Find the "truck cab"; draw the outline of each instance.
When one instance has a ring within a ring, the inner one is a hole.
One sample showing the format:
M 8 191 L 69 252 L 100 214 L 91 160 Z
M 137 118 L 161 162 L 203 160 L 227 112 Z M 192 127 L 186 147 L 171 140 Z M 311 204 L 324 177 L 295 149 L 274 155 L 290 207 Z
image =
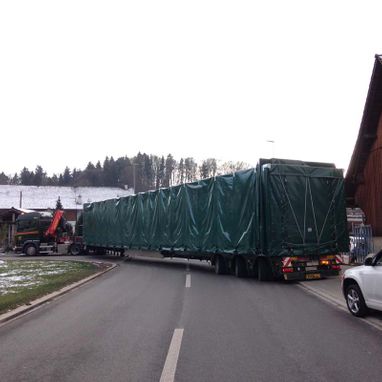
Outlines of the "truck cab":
M 70 244 L 70 236 L 72 233 L 72 227 L 63 217 L 63 211 L 57 209 L 54 213 L 46 212 L 33 212 L 20 215 L 16 221 L 15 248 L 14 248 L 16 252 L 21 252 L 31 256 L 39 254 L 50 254 L 58 252 L 61 246 L 65 244 L 67 248 Z

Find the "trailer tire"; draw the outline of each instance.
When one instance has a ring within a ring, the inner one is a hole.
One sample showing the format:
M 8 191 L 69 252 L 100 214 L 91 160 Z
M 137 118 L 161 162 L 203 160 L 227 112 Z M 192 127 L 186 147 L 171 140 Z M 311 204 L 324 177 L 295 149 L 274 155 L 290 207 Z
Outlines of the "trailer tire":
M 82 250 L 80 245 L 76 244 L 71 244 L 69 248 L 69 254 L 73 256 L 77 256 L 81 254 Z
M 247 276 L 248 274 L 247 266 L 245 261 L 243 257 L 239 256 L 237 256 L 234 263 L 234 273 L 236 277 L 242 278 Z
M 257 266 L 258 274 L 257 272 L 258 278 L 258 280 L 262 282 L 265 281 L 272 281 L 273 279 L 272 271 L 268 263 L 265 259 L 259 259 Z
M 227 267 L 226 262 L 223 256 L 219 255 L 215 257 L 215 273 L 219 275 L 222 275 L 227 273 Z
M 37 255 L 38 252 L 36 247 L 35 245 L 30 243 L 25 246 L 23 250 L 23 253 L 28 256 L 33 256 Z

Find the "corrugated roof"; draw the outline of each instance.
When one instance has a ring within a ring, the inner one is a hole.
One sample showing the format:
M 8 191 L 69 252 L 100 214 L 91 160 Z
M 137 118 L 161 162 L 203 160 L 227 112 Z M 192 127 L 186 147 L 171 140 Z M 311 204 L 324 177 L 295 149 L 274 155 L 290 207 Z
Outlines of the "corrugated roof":
M 133 190 L 126 190 L 118 188 L 102 187 L 75 187 L 31 186 L 0 185 L 0 209 L 6 209 L 14 207 L 20 208 L 20 192 L 22 192 L 22 208 L 27 209 L 54 209 L 59 196 L 64 209 L 82 209 L 83 203 L 93 202 L 116 198 L 131 195 Z

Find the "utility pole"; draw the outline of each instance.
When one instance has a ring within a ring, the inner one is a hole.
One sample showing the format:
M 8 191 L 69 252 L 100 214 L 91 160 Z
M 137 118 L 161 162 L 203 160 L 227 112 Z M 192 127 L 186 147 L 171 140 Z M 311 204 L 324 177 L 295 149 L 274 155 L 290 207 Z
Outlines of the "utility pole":
M 134 195 L 136 192 L 136 164 L 133 164 L 133 181 Z
M 136 189 L 137 181 L 136 168 L 138 165 L 138 163 L 132 163 L 133 169 L 133 182 L 134 194 L 136 193 Z

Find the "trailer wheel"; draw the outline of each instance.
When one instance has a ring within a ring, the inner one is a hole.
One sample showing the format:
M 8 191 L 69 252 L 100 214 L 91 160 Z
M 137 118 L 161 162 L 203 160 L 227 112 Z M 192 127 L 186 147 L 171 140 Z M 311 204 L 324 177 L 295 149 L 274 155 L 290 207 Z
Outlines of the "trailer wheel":
M 227 269 L 225 260 L 223 256 L 219 255 L 217 255 L 215 261 L 215 273 L 219 275 L 222 275 L 227 273 Z
M 76 256 L 80 254 L 81 253 L 81 249 L 80 245 L 76 244 L 71 244 L 69 248 L 69 251 L 70 255 Z
M 258 280 L 261 281 L 272 281 L 273 277 L 272 275 L 272 271 L 268 263 L 264 260 L 260 259 L 258 262 L 257 266 L 258 274 Z
M 235 276 L 240 278 L 245 277 L 247 276 L 248 272 L 245 260 L 241 257 L 236 257 L 234 264 L 234 272 Z
M 35 245 L 33 244 L 27 244 L 24 248 L 23 252 L 28 256 L 35 256 L 37 253 L 37 249 Z

